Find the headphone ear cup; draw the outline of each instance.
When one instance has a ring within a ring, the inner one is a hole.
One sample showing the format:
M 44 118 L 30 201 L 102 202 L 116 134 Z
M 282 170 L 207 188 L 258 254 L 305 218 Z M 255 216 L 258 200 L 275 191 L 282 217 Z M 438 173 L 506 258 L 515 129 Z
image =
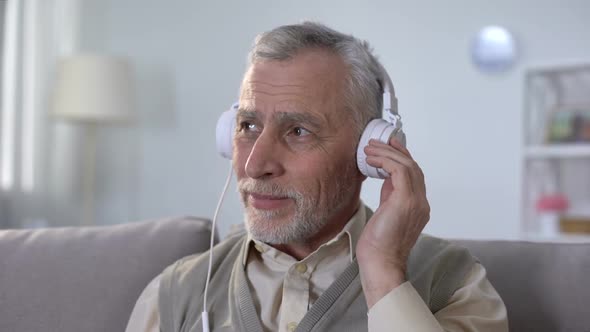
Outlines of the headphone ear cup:
M 233 152 L 233 135 L 235 131 L 236 125 L 236 118 L 238 106 L 238 103 L 234 103 L 231 108 L 231 109 L 222 113 L 218 120 L 216 128 L 216 142 L 217 150 L 220 154 L 223 157 L 231 160 Z
M 370 139 L 374 139 L 378 140 L 388 145 L 391 137 L 394 136 L 399 140 L 398 136 L 403 139 L 402 143 L 405 147 L 405 136 L 400 128 L 398 131 L 395 126 L 392 125 L 388 122 L 382 119 L 375 119 L 370 121 L 363 132 L 357 148 L 357 166 L 362 174 L 369 177 L 382 179 L 387 177 L 390 175 L 382 169 L 373 167 L 366 163 L 366 154 L 363 149 L 368 145 Z

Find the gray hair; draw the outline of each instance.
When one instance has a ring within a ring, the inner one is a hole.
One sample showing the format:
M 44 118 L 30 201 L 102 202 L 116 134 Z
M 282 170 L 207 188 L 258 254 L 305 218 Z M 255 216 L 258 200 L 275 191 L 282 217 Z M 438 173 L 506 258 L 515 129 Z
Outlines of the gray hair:
M 321 24 L 313 22 L 304 22 L 300 24 L 281 26 L 257 36 L 255 42 L 248 59 L 250 66 L 258 61 L 271 60 L 281 61 L 291 59 L 301 51 L 316 48 L 328 50 L 340 56 L 348 67 L 348 77 L 344 95 L 346 108 L 350 112 L 359 135 L 370 120 L 381 117 L 383 85 L 386 79 L 383 72 L 383 68 L 374 55 L 368 43 L 353 36 L 341 33 Z

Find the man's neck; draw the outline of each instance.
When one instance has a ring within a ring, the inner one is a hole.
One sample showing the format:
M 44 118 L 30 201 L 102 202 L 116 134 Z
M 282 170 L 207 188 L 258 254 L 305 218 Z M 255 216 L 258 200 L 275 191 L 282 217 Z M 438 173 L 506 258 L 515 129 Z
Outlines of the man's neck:
M 293 257 L 298 260 L 301 260 L 308 256 L 316 250 L 323 244 L 335 237 L 339 233 L 341 232 L 344 227 L 357 211 L 360 206 L 360 199 L 356 199 L 355 204 L 349 204 L 338 212 L 326 226 L 311 238 L 301 243 L 294 243 L 271 245 L 275 248 Z

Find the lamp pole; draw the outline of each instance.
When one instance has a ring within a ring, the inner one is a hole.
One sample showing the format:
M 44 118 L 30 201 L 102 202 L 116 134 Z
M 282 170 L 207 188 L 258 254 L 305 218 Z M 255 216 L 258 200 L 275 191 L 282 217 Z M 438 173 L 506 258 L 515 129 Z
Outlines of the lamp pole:
M 96 138 L 97 132 L 96 123 L 86 123 L 84 151 L 85 150 L 83 182 L 83 226 L 89 226 L 94 225 L 95 215 L 94 207 L 95 197 L 96 159 L 97 140 Z

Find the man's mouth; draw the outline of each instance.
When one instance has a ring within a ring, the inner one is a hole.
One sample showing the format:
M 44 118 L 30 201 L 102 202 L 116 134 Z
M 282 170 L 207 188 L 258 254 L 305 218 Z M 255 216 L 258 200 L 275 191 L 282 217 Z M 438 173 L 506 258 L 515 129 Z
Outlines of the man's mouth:
M 288 205 L 290 198 L 288 197 L 262 194 L 252 193 L 247 194 L 249 204 L 253 207 L 257 209 L 266 210 L 270 210 L 282 208 Z

